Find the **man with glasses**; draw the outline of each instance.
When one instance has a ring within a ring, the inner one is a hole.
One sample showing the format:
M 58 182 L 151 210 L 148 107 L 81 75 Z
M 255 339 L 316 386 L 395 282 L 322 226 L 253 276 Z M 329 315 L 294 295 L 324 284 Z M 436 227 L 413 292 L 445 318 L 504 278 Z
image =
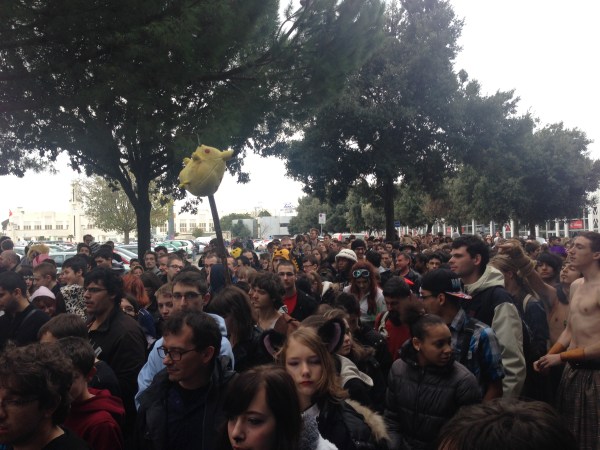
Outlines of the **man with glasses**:
M 167 269 L 166 273 L 167 275 L 167 281 L 172 282 L 175 276 L 185 267 L 185 263 L 181 257 L 174 253 L 168 256 Z
M 357 261 L 364 261 L 367 248 L 365 241 L 361 239 L 357 239 L 351 242 L 351 250 L 355 252 L 357 259 Z
M 151 385 L 139 398 L 140 405 L 136 430 L 136 448 L 176 449 L 216 449 L 217 430 L 224 424 L 226 419 L 223 414 L 223 397 L 229 382 L 236 375 L 233 371 L 225 369 L 225 362 L 219 357 L 221 341 L 221 334 L 218 326 L 213 318 L 197 309 L 188 309 L 175 312 L 167 320 L 163 329 L 164 339 L 161 345 L 157 347 L 157 352 L 166 367 L 156 375 Z M 196 292 L 187 288 L 180 290 L 173 290 L 183 299 L 193 300 L 191 293 Z
M 283 283 L 285 291 L 283 302 L 289 315 L 300 322 L 315 312 L 318 306 L 317 302 L 310 296 L 304 292 L 296 288 L 296 268 L 292 262 L 284 259 L 280 261 L 277 267 L 277 272 Z
M 126 418 L 123 430 L 125 435 L 131 430 L 135 419 L 134 397 L 137 390 L 137 376 L 145 361 L 147 342 L 143 331 L 136 321 L 127 316 L 120 308 L 120 303 L 123 296 L 123 283 L 121 277 L 111 269 L 105 268 L 96 268 L 86 274 L 84 280 L 84 297 L 88 322 L 88 331 L 89 339 L 95 351 L 97 358 L 107 363 L 113 370 L 117 376 L 126 413 Z
M 173 309 L 169 315 L 173 315 L 176 311 L 185 310 L 183 311 L 191 310 L 202 311 L 204 306 L 209 301 L 210 297 L 207 283 L 199 272 L 195 271 L 184 271 L 177 275 L 173 281 L 171 297 L 173 302 Z M 148 359 L 139 373 L 137 380 L 138 386 L 138 392 L 135 399 L 139 407 L 139 400 L 142 394 L 148 387 L 151 383 L 153 379 L 160 371 L 164 369 L 164 359 L 159 354 L 157 349 L 163 345 L 163 337 L 154 343 L 154 347 L 148 356 Z M 230 366 L 233 367 L 234 361 L 232 348 L 227 336 L 227 329 L 223 318 L 214 314 L 208 314 L 217 325 L 221 333 L 220 354 L 228 358 Z

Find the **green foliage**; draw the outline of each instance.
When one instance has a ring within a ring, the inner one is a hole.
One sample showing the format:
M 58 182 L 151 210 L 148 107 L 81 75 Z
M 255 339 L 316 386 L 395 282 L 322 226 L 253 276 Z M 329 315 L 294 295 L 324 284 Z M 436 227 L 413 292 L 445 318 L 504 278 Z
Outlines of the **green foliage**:
M 291 219 L 288 228 L 290 234 L 297 234 L 306 232 L 312 228 L 320 229 L 318 222 L 319 213 L 325 213 L 327 219 L 326 223 L 323 227 L 323 231 L 336 232 L 350 231 L 346 219 L 347 209 L 345 205 L 341 204 L 333 206 L 322 202 L 315 197 L 310 196 L 306 196 L 298 199 L 297 215 Z
M 204 230 L 201 228 L 194 228 L 192 231 L 192 236 L 196 238 L 201 237 L 204 235 Z
M 287 159 L 288 174 L 303 183 L 307 192 L 332 202 L 339 202 L 346 198 L 349 189 L 360 184 L 368 184 L 374 197 L 373 203 L 384 207 L 387 232 L 393 234 L 395 182 L 403 179 L 426 190 L 436 190 L 448 165 L 456 159 L 449 144 L 457 140 L 456 100 L 459 86 L 452 64 L 458 50 L 456 42 L 462 27 L 447 2 L 439 1 L 416 2 L 408 1 L 391 1 L 386 12 L 385 40 L 382 46 L 357 73 L 348 79 L 337 101 L 324 108 L 306 124 L 302 138 L 281 149 L 281 155 Z M 353 209 L 350 215 L 352 225 L 366 227 L 362 213 Z
M 2 0 L 0 10 L 0 155 L 16 162 L 21 155 L 37 153 L 51 159 L 66 151 L 74 168 L 89 175 L 93 173 L 119 184 L 136 211 L 140 254 L 150 246 L 151 181 L 155 181 L 157 189 L 175 199 L 185 196 L 177 187 L 182 158 L 194 151 L 199 141 L 219 148 L 232 147 L 238 157 L 228 165 L 242 182 L 248 177 L 239 170 L 247 147 L 258 152 L 295 128 L 296 124 L 333 95 L 348 72 L 358 67 L 379 41 L 382 6 L 380 0 L 315 0 L 288 14 L 283 24 L 279 21 L 277 0 L 222 1 L 218 0 L 122 0 L 118 2 L 57 0 L 33 2 Z M 2 165 L 17 173 L 21 169 L 16 165 Z
M 362 194 L 369 193 L 369 190 L 355 188 L 350 190 L 344 204 L 348 211 L 346 215 L 349 228 L 355 231 L 379 231 L 385 229 L 385 218 L 383 209 L 380 206 L 373 203 L 366 197 Z
M 266 210 L 262 209 L 264 210 L 259 211 L 257 215 L 257 217 L 270 217 L 272 216 L 270 212 Z
M 249 230 L 246 226 L 241 220 L 237 220 L 237 222 L 232 225 L 231 229 L 231 233 L 233 237 L 238 237 L 244 239 L 248 238 L 252 236 L 251 230 Z
M 130 233 L 136 230 L 136 212 L 129 199 L 122 190 L 108 183 L 100 177 L 95 176 L 90 179 L 79 184 L 76 188 L 81 194 L 85 214 L 92 219 L 98 228 L 107 231 L 116 231 L 124 234 L 125 243 L 129 242 Z M 150 216 L 152 225 L 157 226 L 164 224 L 168 217 L 168 202 L 161 198 L 153 199 Z

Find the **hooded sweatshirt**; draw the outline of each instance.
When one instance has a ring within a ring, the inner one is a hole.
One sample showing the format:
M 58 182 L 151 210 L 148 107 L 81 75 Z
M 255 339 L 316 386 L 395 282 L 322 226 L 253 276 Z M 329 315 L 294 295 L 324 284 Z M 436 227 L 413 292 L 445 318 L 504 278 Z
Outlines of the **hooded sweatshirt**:
M 68 428 L 84 440 L 95 450 L 117 450 L 124 449 L 123 435 L 119 424 L 123 421 L 125 411 L 121 399 L 110 394 L 109 390 L 97 390 L 89 387 L 89 392 L 95 396 L 82 402 L 72 402 L 69 415 L 63 425 Z
M 468 314 L 492 327 L 495 332 L 501 347 L 502 363 L 505 370 L 505 377 L 503 381 L 503 397 L 516 397 L 520 395 L 525 382 L 526 372 L 526 365 L 523 347 L 523 330 L 522 321 L 517 308 L 514 304 L 510 295 L 504 288 L 504 277 L 502 272 L 489 265 L 480 278 L 474 283 L 465 285 L 465 290 L 473 298 L 465 306 Z M 482 302 L 493 302 L 493 308 L 487 308 Z M 490 319 L 488 311 L 493 311 Z

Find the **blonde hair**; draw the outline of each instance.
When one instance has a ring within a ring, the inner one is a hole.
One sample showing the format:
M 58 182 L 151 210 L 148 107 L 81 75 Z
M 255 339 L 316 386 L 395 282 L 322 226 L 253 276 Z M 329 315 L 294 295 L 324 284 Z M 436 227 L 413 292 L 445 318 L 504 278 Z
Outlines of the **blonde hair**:
M 40 254 L 48 254 L 50 253 L 50 249 L 47 245 L 43 244 L 35 244 L 30 247 L 27 254 L 27 258 L 32 259 L 39 255 Z
M 537 298 L 537 294 L 531 287 L 529 283 L 515 264 L 514 260 L 506 254 L 500 254 L 493 257 L 490 262 L 491 266 L 503 272 L 510 272 L 514 274 L 515 281 L 517 282 L 518 286 L 522 288 L 526 293 L 531 295 Z

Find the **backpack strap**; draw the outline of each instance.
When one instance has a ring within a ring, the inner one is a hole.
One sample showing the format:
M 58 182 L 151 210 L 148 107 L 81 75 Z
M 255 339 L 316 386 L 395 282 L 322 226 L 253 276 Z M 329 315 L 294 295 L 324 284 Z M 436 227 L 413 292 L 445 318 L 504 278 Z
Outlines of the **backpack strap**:
M 469 318 L 464 328 L 464 333 L 463 340 L 461 348 L 460 359 L 461 364 L 465 365 L 469 358 L 470 348 L 470 342 L 474 333 L 475 329 L 475 321 L 473 318 Z
M 386 338 L 388 337 L 388 333 L 385 324 L 389 315 L 389 311 L 387 309 L 386 311 L 382 313 L 377 331 L 384 337 Z
M 527 294 L 523 300 L 523 312 L 524 314 L 527 309 L 527 306 L 529 302 L 533 297 L 531 294 Z
M 24 317 L 19 326 L 20 327 L 22 327 L 25 322 L 34 314 L 37 309 L 35 308 L 31 310 L 30 310 L 26 316 Z

